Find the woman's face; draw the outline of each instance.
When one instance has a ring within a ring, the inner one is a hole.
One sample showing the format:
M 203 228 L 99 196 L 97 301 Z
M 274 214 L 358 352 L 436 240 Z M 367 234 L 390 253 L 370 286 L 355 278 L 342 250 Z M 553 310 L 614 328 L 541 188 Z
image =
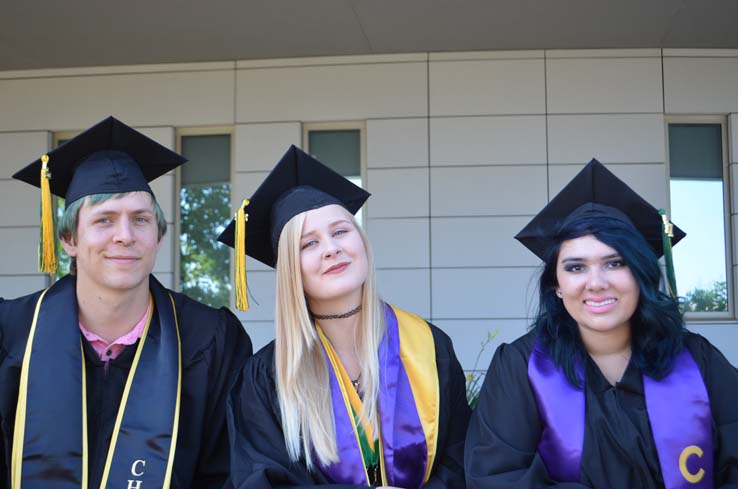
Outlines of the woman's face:
M 301 273 L 305 294 L 312 302 L 341 300 L 345 299 L 353 305 L 358 305 L 361 300 L 362 287 L 368 275 L 368 261 L 365 246 L 349 212 L 339 205 L 328 205 L 307 212 L 301 233 L 300 246 Z
M 592 234 L 563 242 L 558 256 L 556 273 L 558 285 L 555 292 L 562 300 L 567 311 L 578 324 L 582 334 L 602 332 L 610 332 L 618 328 L 629 328 L 631 319 L 638 305 L 640 292 L 638 285 L 632 273 L 617 251 L 598 240 Z

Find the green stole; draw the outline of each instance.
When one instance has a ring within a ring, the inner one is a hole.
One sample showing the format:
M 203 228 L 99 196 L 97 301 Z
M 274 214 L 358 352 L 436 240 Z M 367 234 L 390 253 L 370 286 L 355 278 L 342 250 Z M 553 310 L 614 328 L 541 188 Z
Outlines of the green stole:
M 75 277 L 67 276 L 42 293 L 37 302 L 22 363 L 11 460 L 11 489 L 87 489 L 89 464 L 87 426 L 86 372 L 78 321 Z M 139 341 L 123 392 L 99 489 L 160 487 L 169 489 L 176 444 L 181 392 L 181 349 L 175 304 L 170 294 L 152 278 L 149 316 L 143 333 Z M 157 313 L 157 321 L 151 321 L 155 309 Z

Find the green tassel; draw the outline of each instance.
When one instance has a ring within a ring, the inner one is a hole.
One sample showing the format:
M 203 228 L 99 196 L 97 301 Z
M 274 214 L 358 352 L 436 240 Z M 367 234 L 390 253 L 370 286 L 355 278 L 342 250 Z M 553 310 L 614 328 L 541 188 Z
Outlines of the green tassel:
M 664 209 L 659 209 L 659 213 L 662 217 L 662 240 L 663 252 L 666 268 L 667 283 L 670 295 L 674 298 L 678 297 L 673 259 L 671 240 L 673 236 L 673 224 L 670 222 Z

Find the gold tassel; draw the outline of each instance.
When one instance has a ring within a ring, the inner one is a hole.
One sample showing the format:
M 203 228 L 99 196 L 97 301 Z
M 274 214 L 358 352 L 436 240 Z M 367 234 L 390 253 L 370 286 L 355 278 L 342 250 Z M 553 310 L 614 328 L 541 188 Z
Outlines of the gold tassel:
M 54 228 L 54 219 L 51 198 L 50 185 L 51 173 L 48 168 L 49 156 L 44 154 L 41 159 L 42 165 L 40 178 L 41 194 L 41 240 L 38 251 L 39 257 L 39 271 L 43 273 L 55 274 L 57 269 L 56 248 Z
M 235 253 L 236 305 L 239 310 L 248 311 L 249 307 L 247 293 L 246 268 L 245 239 L 246 223 L 249 217 L 244 208 L 249 205 L 249 200 L 244 198 L 235 218 L 236 223 L 235 238 Z

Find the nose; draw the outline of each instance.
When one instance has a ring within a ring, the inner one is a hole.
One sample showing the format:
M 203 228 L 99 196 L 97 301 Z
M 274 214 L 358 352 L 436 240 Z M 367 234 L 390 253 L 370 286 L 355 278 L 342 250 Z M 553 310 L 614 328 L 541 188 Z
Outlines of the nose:
M 342 253 L 342 249 L 336 240 L 332 239 L 328 239 L 326 242 L 326 245 L 324 253 L 324 257 L 327 258 L 334 257 Z
M 130 246 L 134 242 L 135 238 L 132 225 L 127 219 L 121 219 L 116 223 L 115 232 L 113 239 L 115 243 L 125 246 Z
M 588 290 L 599 290 L 607 288 L 608 284 L 607 278 L 605 272 L 598 267 L 591 267 L 588 272 L 586 286 Z

